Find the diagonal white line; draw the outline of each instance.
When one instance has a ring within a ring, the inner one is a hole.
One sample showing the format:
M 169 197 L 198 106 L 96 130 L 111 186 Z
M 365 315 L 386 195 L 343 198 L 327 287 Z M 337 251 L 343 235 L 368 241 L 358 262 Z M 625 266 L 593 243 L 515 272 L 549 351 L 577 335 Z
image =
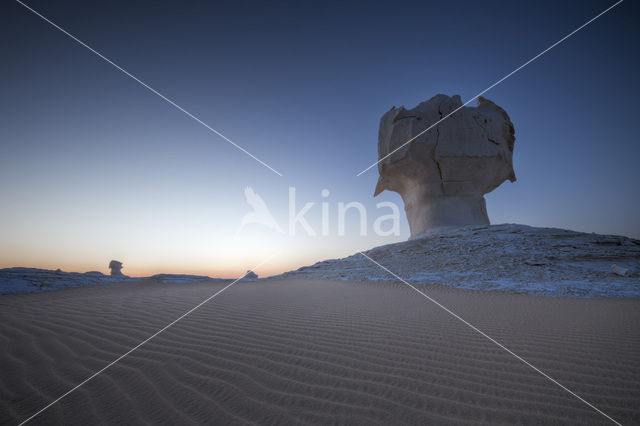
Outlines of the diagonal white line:
M 581 401 L 617 425 L 622 426 L 621 424 L 599 409 L 595 406 L 578 395 L 541 370 L 536 367 L 506 347 L 502 344 L 479 329 L 425 293 L 419 290 L 413 285 L 403 279 L 370 257 L 360 251 L 359 253 L 363 256 L 418 293 L 460 321 L 484 337 L 540 374 Z
M 132 348 L 122 355 L 65 393 L 23 421 L 18 425 L 20 426 L 25 424 L 55 404 L 97 376 L 151 340 L 205 304 L 209 301 L 217 296 L 242 279 L 247 274 L 245 274 L 224 287 L 177 318 L 137 345 Z M 278 254 L 269 257 L 261 262 L 252 269 L 252 271 L 271 260 Z
M 56 24 L 20 0 L 15 0 L 21 5 L 38 16 L 51 25 L 81 45 L 89 50 L 114 67 L 146 88 L 185 114 L 217 135 L 273 172 L 280 176 L 284 176 L 280 172 L 263 161 L 206 123 L 147 84 L 127 71 L 79 39 Z
M 600 17 L 624 1 L 625 0 L 620 0 L 603 11 L 553 44 L 530 59 L 511 72 L 500 79 L 482 91 L 471 98 L 462 105 L 451 112 L 415 136 L 408 140 L 385 156 L 358 173 L 356 176 L 359 176 L 377 165 L 382 161 L 389 157 L 402 148 L 434 127 L 467 105 L 480 96 L 487 92 L 513 75 L 543 55 Z

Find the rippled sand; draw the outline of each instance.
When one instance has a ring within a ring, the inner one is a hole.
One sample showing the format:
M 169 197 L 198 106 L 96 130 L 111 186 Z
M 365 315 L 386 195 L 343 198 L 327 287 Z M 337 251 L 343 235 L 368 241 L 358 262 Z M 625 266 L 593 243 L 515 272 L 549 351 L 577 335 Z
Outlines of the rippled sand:
M 31 424 L 178 424 L 201 423 L 234 424 L 349 423 L 353 424 L 480 423 L 559 423 L 586 424 L 609 423 L 607 419 L 403 284 L 367 282 L 344 282 L 290 279 L 236 284 L 32 420 Z M 0 424 L 14 424 L 22 421 L 224 286 L 220 283 L 163 284 L 152 280 L 37 294 L 0 296 Z M 425 286 L 430 295 L 623 424 L 640 424 L 640 299 L 564 299 Z

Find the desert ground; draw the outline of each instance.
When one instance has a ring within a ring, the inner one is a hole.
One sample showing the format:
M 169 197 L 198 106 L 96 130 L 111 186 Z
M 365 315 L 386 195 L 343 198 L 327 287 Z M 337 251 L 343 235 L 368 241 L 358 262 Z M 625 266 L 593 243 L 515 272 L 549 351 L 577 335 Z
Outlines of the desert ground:
M 29 424 L 295 424 L 431 424 L 435 423 L 606 424 L 611 421 L 402 283 L 315 280 L 291 278 L 237 283 L 30 421 Z M 226 285 L 224 281 L 173 284 L 151 279 L 133 283 L 120 283 L 33 294 L 4 295 L 0 297 L 0 424 L 18 424 Z M 556 298 L 489 291 L 465 290 L 429 285 L 420 289 L 624 425 L 640 423 L 640 298 Z

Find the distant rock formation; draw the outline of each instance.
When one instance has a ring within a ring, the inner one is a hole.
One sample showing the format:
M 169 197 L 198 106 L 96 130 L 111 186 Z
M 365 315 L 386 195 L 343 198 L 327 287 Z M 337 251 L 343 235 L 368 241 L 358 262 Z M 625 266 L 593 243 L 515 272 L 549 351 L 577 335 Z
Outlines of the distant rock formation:
M 84 273 L 72 272 L 65 272 L 61 270 L 51 270 L 32 268 L 13 267 L 15 268 L 0 269 L 0 294 L 13 294 L 39 292 L 106 284 L 127 281 L 134 281 L 137 279 L 132 279 L 125 276 L 109 276 L 97 271 L 93 271 Z
M 254 272 L 252 270 L 248 270 L 245 275 L 244 278 L 249 279 L 257 279 L 258 277 L 258 275 Z
M 375 190 L 374 197 L 385 190 L 395 191 L 402 196 L 411 232 L 411 238 L 416 238 L 431 229 L 446 226 L 485 225 L 490 224 L 483 195 L 493 190 L 506 180 L 516 181 L 512 160 L 515 138 L 513 125 L 505 111 L 489 100 L 479 97 L 477 107 L 464 107 L 421 135 L 427 128 L 463 105 L 459 95 L 451 97 L 439 94 L 410 110 L 394 107 L 381 118 L 379 131 L 378 154 L 380 161 L 378 167 L 380 176 Z
M 123 276 L 122 272 L 121 271 L 123 266 L 122 262 L 117 261 L 115 260 L 111 260 L 109 264 L 109 267 L 111 271 L 110 275 L 113 276 Z

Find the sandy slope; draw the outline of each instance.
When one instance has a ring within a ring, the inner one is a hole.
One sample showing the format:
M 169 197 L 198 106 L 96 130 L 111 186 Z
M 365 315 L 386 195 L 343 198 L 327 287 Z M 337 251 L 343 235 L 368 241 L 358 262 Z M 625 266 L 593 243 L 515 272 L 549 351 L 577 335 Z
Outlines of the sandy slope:
M 32 424 L 221 423 L 350 423 L 354 424 L 447 423 L 554 423 L 587 424 L 607 423 L 606 419 L 402 284 L 369 282 L 270 280 L 237 284 L 33 420 Z M 152 281 L 0 297 L 0 423 L 18 423 L 220 288 L 222 283 L 162 284 Z M 579 299 L 551 298 L 426 286 L 431 295 L 621 422 L 640 424 L 640 299 Z

